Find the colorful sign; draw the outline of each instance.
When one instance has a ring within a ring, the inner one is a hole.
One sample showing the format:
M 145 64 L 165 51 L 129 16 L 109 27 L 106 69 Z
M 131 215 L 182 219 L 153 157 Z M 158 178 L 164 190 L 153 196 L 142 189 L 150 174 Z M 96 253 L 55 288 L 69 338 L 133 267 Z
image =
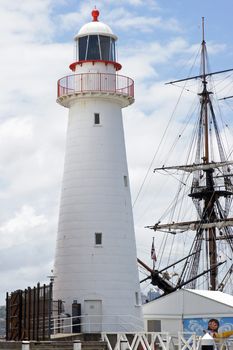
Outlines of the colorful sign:
M 193 318 L 183 319 L 183 331 L 186 332 L 191 332 L 201 336 L 205 334 L 207 332 L 211 334 L 215 337 L 221 337 L 226 338 L 233 335 L 233 317 L 217 317 L 215 318 Z

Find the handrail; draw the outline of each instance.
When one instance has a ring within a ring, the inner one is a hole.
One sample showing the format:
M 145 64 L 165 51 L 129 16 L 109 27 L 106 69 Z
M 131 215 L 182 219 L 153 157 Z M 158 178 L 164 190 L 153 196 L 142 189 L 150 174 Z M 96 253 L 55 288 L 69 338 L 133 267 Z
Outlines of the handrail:
M 115 317 L 125 317 L 134 319 L 140 322 L 141 322 L 141 319 L 133 315 L 119 314 L 106 315 L 100 314 L 95 315 L 81 314 L 83 315 L 69 316 L 65 316 L 61 317 L 61 315 L 54 316 L 53 315 L 52 320 L 55 320 L 60 319 L 58 320 L 65 319 L 63 320 L 80 318 L 91 317 L 108 317 L 106 318 Z
M 124 96 L 134 98 L 134 81 L 130 78 L 125 76 L 113 74 L 105 73 L 83 73 L 81 74 L 75 74 L 66 76 L 58 80 L 57 88 L 57 94 L 58 98 L 76 93 L 86 93 L 90 92 L 105 93 L 113 93 Z
M 141 320 L 136 317 L 132 315 L 86 315 L 62 317 L 58 316 L 52 318 L 51 322 L 52 326 L 51 327 L 51 333 L 54 334 L 59 333 L 63 333 L 67 329 L 69 332 L 73 326 L 78 326 L 83 329 L 90 332 L 94 329 L 100 329 L 104 328 L 104 326 L 112 328 L 111 326 L 116 326 L 123 331 L 127 331 L 131 329 L 136 329 L 142 331 L 144 330 L 141 324 Z

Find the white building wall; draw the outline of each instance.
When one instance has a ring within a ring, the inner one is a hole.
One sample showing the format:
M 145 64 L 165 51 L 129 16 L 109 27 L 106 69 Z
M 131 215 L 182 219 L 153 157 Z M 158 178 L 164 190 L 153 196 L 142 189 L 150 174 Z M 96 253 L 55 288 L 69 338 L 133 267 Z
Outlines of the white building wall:
M 144 317 L 144 325 L 145 331 L 158 331 L 165 332 L 176 333 L 183 330 L 182 318 L 177 315 L 176 317 L 164 317 L 164 315 L 154 315 L 154 316 L 147 317 L 149 316 Z M 156 329 L 149 329 L 148 321 L 152 321 L 153 320 L 157 321 L 159 322 L 161 327 L 160 330 Z
M 101 73 L 106 74 L 104 73 L 110 74 L 114 74 L 115 76 L 116 71 L 113 64 L 111 63 L 106 64 L 101 62 L 86 62 L 81 65 L 82 64 L 77 64 L 75 68 L 75 74 L 88 73 Z
M 219 292 L 218 297 L 219 301 L 214 299 L 216 292 L 206 291 L 205 296 L 197 293 L 199 291 L 185 290 L 180 290 L 143 305 L 144 324 L 147 330 L 147 320 L 161 320 L 161 331 L 168 331 L 174 333 L 174 331 L 183 331 L 183 319 L 202 318 L 207 318 L 207 319 L 219 317 L 233 317 L 233 297 L 223 293 Z
M 144 304 L 143 307 L 143 311 L 144 317 L 150 317 L 154 315 L 163 315 L 166 317 L 176 317 L 177 315 L 181 315 L 183 312 L 183 295 L 184 294 L 179 291 L 167 295 L 148 303 Z
M 184 331 L 183 330 L 182 318 L 180 317 L 179 317 L 172 319 L 166 318 L 162 318 L 161 321 L 161 331 L 164 332 L 168 332 L 172 334 L 180 332 Z
M 140 304 L 140 290 L 137 267 L 136 249 L 128 174 L 122 120 L 121 106 L 113 99 L 92 96 L 91 98 L 76 98 L 70 107 L 69 114 L 64 174 L 62 189 L 54 273 L 56 277 L 54 287 L 54 298 L 65 300 L 65 311 L 71 314 L 71 305 L 74 299 L 82 305 L 83 312 L 85 300 L 101 300 L 102 308 L 102 315 L 109 316 L 108 322 L 113 322 L 109 317 L 114 315 L 126 315 L 130 317 L 126 321 L 131 323 L 129 330 L 142 330 L 142 319 L 141 306 L 136 304 L 136 293 L 139 298 L 138 304 Z M 95 246 L 95 233 L 102 233 L 102 246 Z M 94 125 L 94 113 L 100 113 L 100 125 Z
M 203 315 L 203 316 L 208 314 L 210 313 L 216 317 L 223 314 L 227 315 L 227 314 L 231 316 L 233 313 L 233 306 L 227 305 L 216 300 L 201 296 L 188 290 L 186 290 L 184 294 L 183 292 L 184 298 L 184 303 L 183 311 L 185 315 L 192 315 L 192 317 L 197 317 L 200 313 L 200 311 Z M 227 300 L 227 293 L 225 299 Z M 210 293 L 211 295 L 211 291 L 209 291 Z M 224 293 L 222 293 L 223 295 L 224 296 Z M 223 299 L 224 302 L 224 297 Z

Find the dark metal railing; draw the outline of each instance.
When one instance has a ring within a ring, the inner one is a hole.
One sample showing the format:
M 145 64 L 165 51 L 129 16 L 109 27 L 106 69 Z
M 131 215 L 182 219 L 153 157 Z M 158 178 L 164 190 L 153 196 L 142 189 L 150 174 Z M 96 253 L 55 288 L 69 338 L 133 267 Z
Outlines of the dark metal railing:
M 52 282 L 48 285 L 41 285 L 38 283 L 36 287 L 31 288 L 29 287 L 23 291 L 24 290 L 18 290 L 11 293 L 7 293 L 6 300 L 6 340 L 12 340 L 16 341 L 27 340 L 46 340 L 50 339 L 51 321 L 52 315 L 55 314 L 59 315 L 62 310 L 62 304 L 61 300 L 55 301 L 52 300 Z

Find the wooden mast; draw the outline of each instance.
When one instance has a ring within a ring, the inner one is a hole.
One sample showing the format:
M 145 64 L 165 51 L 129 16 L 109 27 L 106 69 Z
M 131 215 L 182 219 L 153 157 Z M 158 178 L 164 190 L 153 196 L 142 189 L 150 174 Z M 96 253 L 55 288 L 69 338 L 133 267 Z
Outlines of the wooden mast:
M 204 159 L 203 157 L 204 163 L 209 163 L 209 140 L 208 129 L 209 125 L 208 120 L 208 108 L 209 92 L 207 91 L 206 70 L 206 44 L 204 34 L 204 17 L 202 17 L 202 74 L 203 78 L 202 82 L 203 84 L 203 90 L 201 94 L 202 98 L 201 102 L 202 106 L 201 110 L 203 115 L 205 132 L 205 142 Z

